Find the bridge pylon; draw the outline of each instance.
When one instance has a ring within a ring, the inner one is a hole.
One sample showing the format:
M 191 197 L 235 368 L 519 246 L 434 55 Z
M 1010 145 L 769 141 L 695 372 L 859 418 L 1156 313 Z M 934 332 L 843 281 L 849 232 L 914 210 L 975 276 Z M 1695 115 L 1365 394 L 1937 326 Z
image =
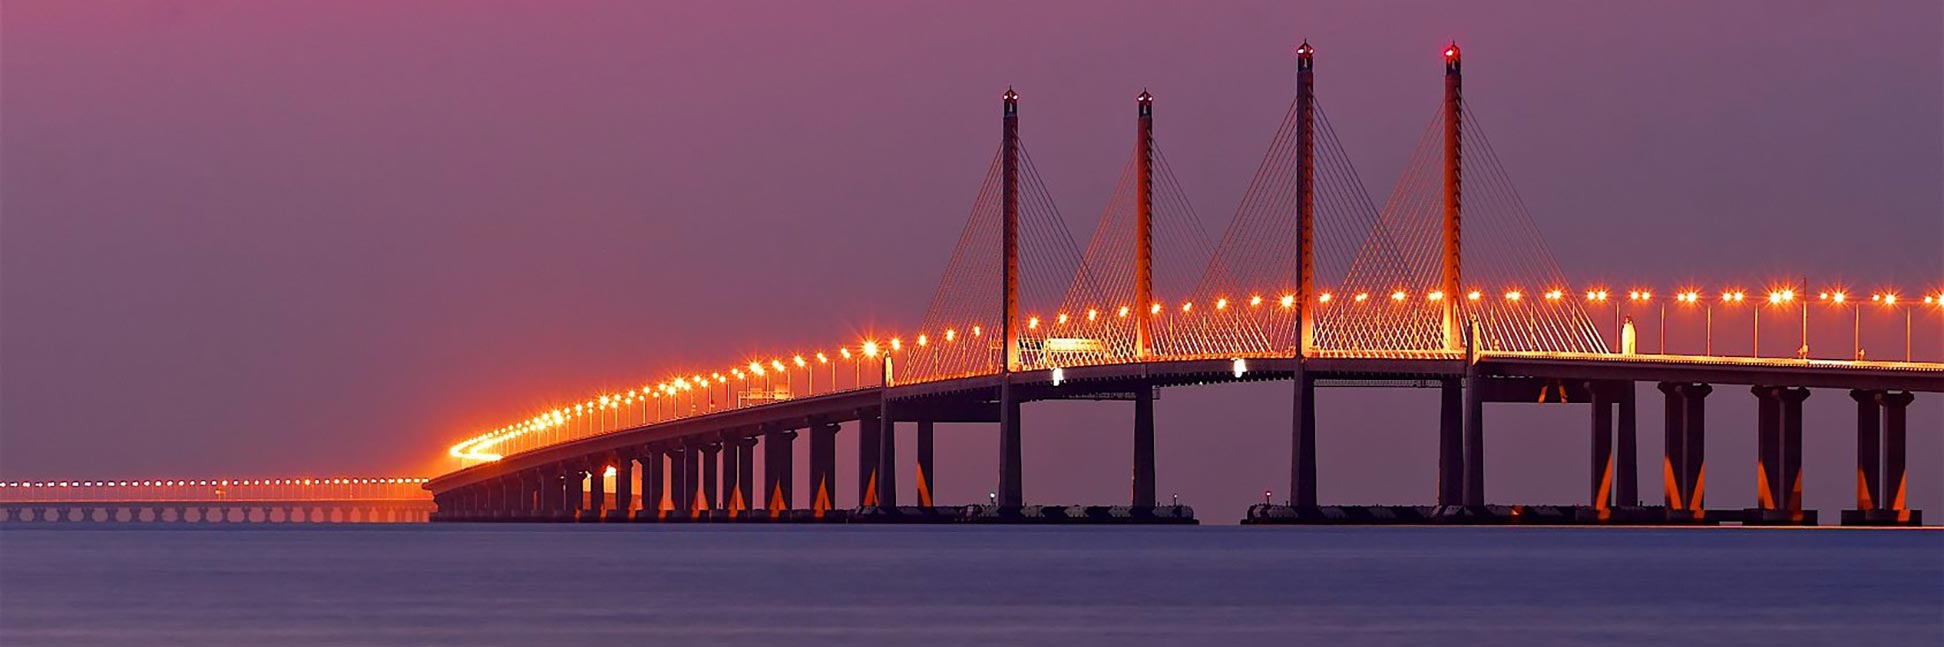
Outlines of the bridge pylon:
M 1315 139 L 1314 48 L 1305 40 L 1297 49 L 1296 119 L 1297 145 L 1296 193 L 1297 197 L 1297 262 L 1295 303 L 1297 314 L 1293 407 L 1292 458 L 1290 506 L 1313 507 L 1318 504 L 1314 396 L 1314 383 L 1307 374 L 1303 362 L 1313 343 L 1314 319 L 1314 221 L 1316 208 L 1315 175 Z
M 1152 95 L 1145 90 L 1137 97 L 1137 124 L 1135 226 L 1135 303 L 1144 313 L 1154 302 L 1152 275 L 1153 155 L 1154 151 Z M 1154 388 L 1144 386 L 1135 390 L 1135 404 L 1131 506 L 1152 508 L 1155 504 L 1156 468 L 1154 418 L 1153 414 Z M 1136 319 L 1135 357 L 1146 359 L 1153 340 L 1153 317 L 1144 314 Z
M 1020 368 L 1018 323 L 1020 184 L 1018 116 L 1018 94 L 1009 87 L 1004 95 L 1001 164 L 1002 236 L 1002 327 L 1003 361 L 1001 365 L 999 393 L 1000 407 L 1000 475 L 995 500 L 1002 507 L 1023 506 L 1023 457 L 1018 403 L 1011 387 L 1011 374 Z
M 1463 348 L 1461 324 L 1458 317 L 1458 305 L 1461 294 L 1462 145 L 1463 141 L 1462 75 L 1459 47 L 1452 41 L 1444 52 L 1445 88 L 1443 105 L 1444 121 L 1444 204 L 1442 266 L 1442 322 L 1446 351 L 1457 351 Z

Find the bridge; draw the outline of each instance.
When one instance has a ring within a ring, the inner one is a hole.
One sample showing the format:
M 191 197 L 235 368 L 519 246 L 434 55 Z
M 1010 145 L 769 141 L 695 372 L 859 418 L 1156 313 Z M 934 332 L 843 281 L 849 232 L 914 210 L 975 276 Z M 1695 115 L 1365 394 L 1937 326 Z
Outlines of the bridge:
M 391 523 L 427 521 L 434 510 L 431 498 L 423 488 L 428 479 L 420 477 L 302 477 L 274 478 L 23 481 L 0 481 L 0 523 L 18 522 L 299 523 Z
M 1069 233 L 1021 137 L 1020 94 L 1002 94 L 1000 139 L 937 289 L 918 324 L 904 331 L 703 367 L 664 367 L 639 387 L 569 398 L 452 445 L 459 469 L 429 480 L 441 520 L 1088 522 L 1192 523 L 1193 511 L 1157 501 L 1153 404 L 1157 388 L 1248 381 L 1287 380 L 1292 418 L 1288 499 L 1248 510 L 1248 522 L 1711 523 L 1816 524 L 1817 511 L 1802 507 L 1802 405 L 1812 388 L 1845 390 L 1856 407 L 1856 507 L 1841 514 L 1848 524 L 1921 524 L 1907 504 L 1906 410 L 1917 393 L 1944 393 L 1944 361 L 1915 356 L 1914 329 L 1930 336 L 1944 308 L 1944 289 L 1863 288 L 1791 279 L 1764 285 L 1590 285 L 1568 281 L 1463 96 L 1462 54 L 1455 43 L 1443 50 L 1443 95 L 1401 177 L 1383 202 L 1371 199 L 1315 92 L 1317 52 L 1306 43 L 1296 50 L 1297 91 L 1228 227 L 1219 237 L 1208 236 L 1157 142 L 1153 94 L 1134 96 L 1134 139 L 1118 183 L 1084 246 Z M 1375 384 L 1439 389 L 1437 506 L 1413 509 L 1327 505 L 1317 499 L 1316 389 Z M 1023 464 L 1022 403 L 1058 399 L 1131 401 L 1134 451 L 1128 500 L 1113 506 L 1029 506 Z M 1563 508 L 1497 505 L 1485 499 L 1486 406 L 1503 402 L 1588 407 L 1590 456 L 1585 505 Z M 1718 387 L 1746 388 L 1759 408 L 1755 461 L 1756 509 L 1708 509 L 1706 404 Z M 933 500 L 936 423 L 994 423 L 999 437 L 998 471 L 989 501 L 947 507 Z M 1665 416 L 1659 505 L 1643 504 L 1637 456 L 1638 383 L 1656 384 Z M 857 436 L 856 508 L 838 508 L 837 436 Z M 900 422 L 915 428 L 915 499 L 901 502 L 898 471 Z M 1833 345 L 1809 331 L 1848 323 L 1850 344 Z M 794 474 L 795 439 L 807 433 L 808 475 Z M 1669 334 L 1670 326 L 1702 329 L 1698 345 Z M 1902 347 L 1880 342 L 1900 323 Z

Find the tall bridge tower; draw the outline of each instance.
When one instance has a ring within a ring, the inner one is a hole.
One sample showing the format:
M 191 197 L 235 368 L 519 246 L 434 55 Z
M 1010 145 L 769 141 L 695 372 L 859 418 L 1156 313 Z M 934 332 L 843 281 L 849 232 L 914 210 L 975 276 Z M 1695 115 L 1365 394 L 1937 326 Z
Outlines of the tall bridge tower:
M 1014 507 L 1023 505 L 1023 459 L 1019 403 L 1011 388 L 1011 375 L 1020 368 L 1020 352 L 1018 330 L 1020 179 L 1017 93 L 1009 88 L 1003 96 L 1003 115 L 1001 165 L 1002 235 L 1002 299 L 1001 334 L 1003 358 L 1000 374 L 1000 474 L 995 500 L 999 506 Z
M 1315 181 L 1315 112 L 1313 47 L 1305 40 L 1297 49 L 1296 121 L 1297 143 L 1297 267 L 1295 302 L 1298 313 L 1293 383 L 1295 391 L 1293 406 L 1292 469 L 1290 491 L 1290 505 L 1300 507 L 1317 506 L 1316 433 L 1314 399 L 1314 384 L 1304 368 L 1305 356 L 1312 350 L 1314 326 L 1314 222 L 1316 206 Z
M 1147 313 L 1154 302 L 1152 283 L 1153 147 L 1153 96 L 1144 90 L 1137 98 L 1137 124 L 1135 230 L 1135 303 L 1142 313 L 1136 320 L 1136 358 L 1146 359 L 1151 342 L 1153 317 Z M 1154 507 L 1156 474 L 1154 423 L 1154 387 L 1144 386 L 1135 390 L 1134 466 L 1132 470 L 1131 505 L 1138 507 Z
M 1461 296 L 1461 260 L 1462 176 L 1461 172 L 1462 150 L 1462 81 L 1460 51 L 1454 41 L 1444 52 L 1445 65 L 1444 122 L 1444 222 L 1442 290 L 1444 296 L 1442 312 L 1445 349 L 1449 351 L 1461 350 L 1463 345 L 1457 305 Z

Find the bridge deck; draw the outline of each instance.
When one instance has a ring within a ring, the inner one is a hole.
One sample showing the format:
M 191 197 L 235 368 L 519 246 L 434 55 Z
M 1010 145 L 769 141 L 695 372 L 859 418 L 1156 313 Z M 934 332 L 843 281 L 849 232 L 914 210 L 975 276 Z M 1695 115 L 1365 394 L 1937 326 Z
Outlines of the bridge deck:
M 558 462 L 638 446 L 737 429 L 776 425 L 801 428 L 813 423 L 857 420 L 861 412 L 876 412 L 889 401 L 893 419 L 975 422 L 994 422 L 1001 375 L 976 376 L 827 393 L 645 425 L 572 440 L 478 464 L 430 480 L 425 488 L 437 492 Z M 1676 356 L 1519 353 L 1487 353 L 1478 358 L 1481 375 L 1572 380 L 1661 381 L 1944 392 L 1944 364 Z M 1070 398 L 1143 387 L 1291 379 L 1295 359 L 1284 357 L 1202 358 L 1070 367 L 1056 370 L 1042 369 L 1010 374 L 1009 379 L 1023 401 Z M 1463 377 L 1466 368 L 1463 358 L 1453 353 L 1398 354 L 1382 358 L 1328 354 L 1307 361 L 1306 370 L 1315 378 L 1345 381 L 1433 380 Z

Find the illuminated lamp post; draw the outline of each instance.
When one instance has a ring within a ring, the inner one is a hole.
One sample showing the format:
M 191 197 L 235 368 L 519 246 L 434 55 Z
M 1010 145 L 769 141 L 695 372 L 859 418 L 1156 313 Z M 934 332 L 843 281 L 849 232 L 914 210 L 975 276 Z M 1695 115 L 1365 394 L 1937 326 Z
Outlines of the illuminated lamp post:
M 1906 331 L 1905 338 L 1906 356 L 1904 361 L 1908 362 L 1912 361 L 1912 308 L 1906 307 Z M 1895 292 L 1887 292 L 1873 295 L 1871 300 L 1888 308 L 1896 308 L 1900 298 Z
M 1782 290 L 1772 290 L 1768 295 L 1767 303 L 1771 306 L 1784 306 L 1795 301 L 1795 292 L 1792 288 Z M 1802 340 L 1797 353 L 1799 357 L 1806 357 L 1807 342 L 1806 337 L 1806 303 L 1802 313 Z M 1759 308 L 1756 316 L 1759 327 Z
M 867 340 L 861 345 L 862 354 L 867 358 L 876 359 L 879 355 L 879 348 L 875 340 Z M 857 376 L 862 362 L 854 362 L 854 376 Z M 861 389 L 861 377 L 855 377 L 860 380 L 859 385 Z
M 1853 312 L 1853 335 L 1852 360 L 1862 360 L 1860 345 L 1860 308 L 1853 305 L 1848 304 L 1849 299 L 1845 292 L 1838 290 L 1833 292 L 1823 292 L 1818 296 L 1821 301 L 1840 307 L 1849 307 Z
M 1729 292 L 1724 292 L 1720 300 L 1721 304 L 1728 305 L 1738 304 L 1744 302 L 1746 294 L 1740 290 Z M 1711 354 L 1712 338 L 1712 311 L 1710 307 L 1708 319 L 1708 338 L 1709 354 Z M 1758 330 L 1758 322 L 1756 325 Z
M 1658 347 L 1657 354 L 1665 354 L 1666 305 L 1664 301 L 1659 303 L 1657 341 Z M 1635 303 L 1649 303 L 1653 301 L 1652 291 L 1635 289 L 1629 292 L 1629 300 Z
M 1585 301 L 1598 304 L 1605 304 L 1609 302 L 1609 292 L 1604 288 L 1588 289 L 1584 294 Z M 1619 351 L 1618 341 L 1621 334 L 1621 330 L 1619 306 L 1617 302 L 1612 304 L 1612 313 L 1614 321 L 1616 347 L 1614 347 L 1614 353 Z

